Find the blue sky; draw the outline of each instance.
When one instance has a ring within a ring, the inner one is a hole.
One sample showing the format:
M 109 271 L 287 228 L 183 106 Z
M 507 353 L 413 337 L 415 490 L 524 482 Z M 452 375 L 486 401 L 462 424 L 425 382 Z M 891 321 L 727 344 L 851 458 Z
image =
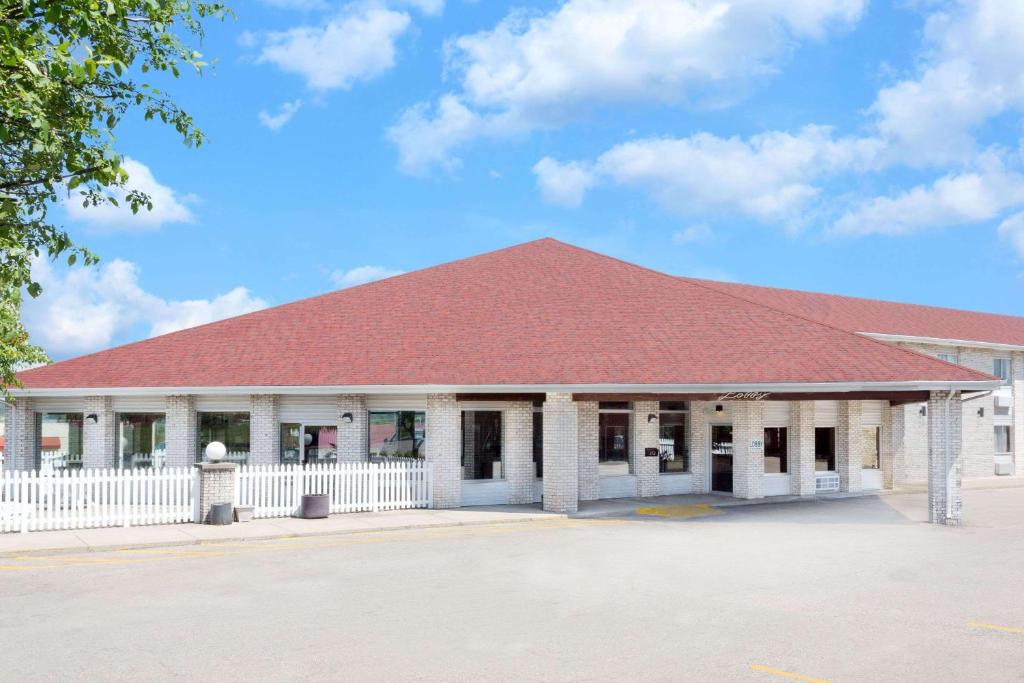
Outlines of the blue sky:
M 579 0 L 506 4 L 460 0 L 386 0 L 340 3 L 323 0 L 268 0 L 236 3 L 237 20 L 209 24 L 201 52 L 218 63 L 200 79 L 190 74 L 164 85 L 201 125 L 211 142 L 198 150 L 184 148 L 169 128 L 129 118 L 117 138 L 135 185 L 154 196 L 154 212 L 136 218 L 112 209 L 57 208 L 53 215 L 104 259 L 92 270 L 38 264 L 46 294 L 25 306 L 29 331 L 57 359 L 548 235 L 670 273 L 1024 315 L 1024 171 L 1022 167 L 1024 4 L 1016 0 L 869 2 L 865 0 Z

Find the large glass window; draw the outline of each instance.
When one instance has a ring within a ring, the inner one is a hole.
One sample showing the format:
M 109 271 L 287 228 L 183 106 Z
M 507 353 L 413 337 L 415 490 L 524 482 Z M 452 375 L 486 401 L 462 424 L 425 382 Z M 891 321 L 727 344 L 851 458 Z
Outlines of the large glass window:
M 1009 384 L 1011 381 L 1011 358 L 998 357 L 993 359 L 993 374 L 1003 380 L 1003 384 Z
M 630 458 L 630 424 L 631 412 L 607 412 L 601 411 L 599 415 L 599 433 L 600 437 L 598 470 L 600 476 L 612 476 L 627 475 L 632 473 Z
M 865 469 L 880 469 L 880 427 L 876 426 L 862 427 L 863 441 L 863 463 L 862 467 Z
M 543 478 L 543 413 L 541 409 L 535 407 L 533 414 L 533 446 L 532 450 L 535 469 L 535 478 Z
M 817 427 L 815 430 L 815 471 L 836 471 L 835 431 L 835 427 Z
M 297 423 L 281 423 L 281 464 L 324 464 L 337 462 L 337 425 L 317 425 Z
M 659 413 L 659 472 L 664 473 L 684 473 L 690 471 L 689 455 L 687 437 L 687 413 L 681 411 L 663 412 Z
M 764 473 L 788 473 L 787 428 L 783 427 L 764 428 Z
M 994 427 L 995 441 L 995 454 L 1008 454 L 1012 452 L 1011 431 L 1011 426 L 998 425 Z
M 463 480 L 488 480 L 505 478 L 502 457 L 502 415 L 500 411 L 462 411 L 462 456 Z
M 248 412 L 233 412 L 229 413 L 207 412 L 200 412 L 199 417 L 199 449 L 196 456 L 196 462 L 202 462 L 205 458 L 205 449 L 208 444 L 215 441 L 223 443 L 227 450 L 225 461 L 240 464 L 247 464 L 250 448 L 250 416 Z
M 117 415 L 118 433 L 117 467 L 125 469 L 156 467 L 164 466 L 166 444 L 165 417 L 163 413 L 122 413 Z
M 414 411 L 369 412 L 369 455 L 373 458 L 408 458 L 421 459 L 425 457 L 426 451 L 425 413 Z
M 83 451 L 83 413 L 42 413 L 37 415 L 37 451 L 36 466 L 40 469 L 48 469 L 81 468 Z

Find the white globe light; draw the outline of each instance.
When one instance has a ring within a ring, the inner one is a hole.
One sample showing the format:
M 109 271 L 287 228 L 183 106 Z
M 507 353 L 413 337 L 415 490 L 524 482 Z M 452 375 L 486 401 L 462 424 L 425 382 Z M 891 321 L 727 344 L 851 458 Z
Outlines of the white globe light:
M 213 462 L 218 462 L 224 459 L 226 455 L 226 448 L 224 444 L 220 442 L 215 441 L 208 444 L 205 450 L 205 454 L 208 461 Z
M 308 446 L 312 444 L 313 439 L 313 435 L 310 433 L 306 433 L 304 436 L 304 443 Z

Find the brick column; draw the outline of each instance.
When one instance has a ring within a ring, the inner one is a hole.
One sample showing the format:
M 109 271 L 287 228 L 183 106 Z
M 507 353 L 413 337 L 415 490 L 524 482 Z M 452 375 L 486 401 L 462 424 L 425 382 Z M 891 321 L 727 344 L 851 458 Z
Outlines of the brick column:
M 235 463 L 220 462 L 216 463 L 203 462 L 198 466 L 199 488 L 198 514 L 196 518 L 196 523 L 209 524 L 209 516 L 212 505 L 224 503 L 235 503 L 235 476 L 237 467 Z
M 427 398 L 426 423 L 426 457 L 432 468 L 432 496 L 434 508 L 458 508 L 461 504 L 461 489 L 462 473 L 460 464 L 461 456 L 461 417 L 455 394 L 429 394 Z
M 862 490 L 861 475 L 863 464 L 863 456 L 862 413 L 860 401 L 838 401 L 838 418 L 836 432 L 836 451 L 837 469 L 840 480 L 840 492 L 858 492 Z
M 112 406 L 112 399 L 108 396 L 91 396 L 84 399 L 83 449 L 83 468 L 112 468 L 116 466 L 116 459 L 117 429 L 114 412 Z M 89 415 L 96 415 L 96 423 L 89 420 Z
M 962 406 L 960 392 L 948 392 L 932 391 L 928 404 L 928 492 L 929 522 L 958 526 L 961 520 L 961 456 L 962 434 Z
M 5 470 L 30 470 L 36 468 L 36 422 L 33 404 L 31 398 L 19 397 L 7 402 L 7 420 L 5 424 L 5 461 L 3 466 Z
M 659 492 L 659 457 L 645 457 L 645 449 L 650 448 L 658 448 L 659 442 L 659 401 L 634 401 L 632 452 L 633 470 L 637 480 L 637 496 L 642 497 L 657 496 Z M 655 419 L 652 423 L 647 420 L 650 415 L 654 415 Z
M 577 413 L 578 488 L 579 500 L 597 500 L 599 495 L 599 424 L 598 401 L 580 401 L 576 403 Z
M 248 463 L 254 465 L 270 465 L 280 463 L 280 435 L 279 412 L 279 399 L 277 395 L 259 394 L 250 395 L 250 453 Z
M 790 424 L 787 434 L 789 453 L 790 491 L 792 495 L 805 496 L 814 496 L 816 491 L 815 456 L 815 401 L 795 401 L 790 403 Z
M 578 426 L 577 405 L 573 402 L 571 393 L 558 393 L 548 392 L 543 407 L 543 449 L 544 453 L 543 506 L 546 511 L 574 513 L 578 508 L 579 476 L 579 458 L 577 434 Z
M 465 420 L 461 423 L 463 426 L 461 433 L 461 477 L 463 480 L 472 479 L 474 474 L 476 451 L 476 442 L 475 411 L 469 410 L 465 411 L 461 411 L 460 420 Z
M 194 396 L 188 395 L 167 396 L 166 403 L 166 453 L 165 466 L 170 467 L 189 467 L 195 464 L 198 449 L 197 424 Z
M 883 478 L 883 488 L 892 490 L 895 486 L 895 461 L 897 446 L 896 423 L 901 416 L 900 407 L 890 406 L 888 401 L 883 401 L 881 413 L 880 442 L 880 466 Z
M 533 404 L 528 401 L 517 401 L 507 404 L 503 420 L 505 463 L 505 475 L 509 488 L 509 503 L 514 504 L 531 504 L 533 500 L 533 492 L 535 468 L 532 457 L 533 445 Z
M 338 395 L 338 416 L 337 420 L 338 458 L 339 462 L 363 462 L 367 461 L 369 451 L 368 440 L 368 414 L 365 395 L 348 395 Z M 347 422 L 341 418 L 347 413 L 351 413 L 353 421 Z
M 733 431 L 733 464 L 734 498 L 754 499 L 763 497 L 764 454 L 763 445 L 764 434 L 763 415 L 764 404 L 759 401 L 736 401 L 731 404 Z M 761 440 L 762 446 L 760 450 L 754 451 L 750 448 L 752 440 Z
M 1012 418 L 1013 423 L 1011 436 L 1012 440 L 1011 446 L 1014 452 L 1015 476 L 1024 477 L 1024 354 L 1015 352 L 1012 356 L 1012 387 L 1013 395 Z
M 707 412 L 710 403 L 702 401 L 691 401 L 690 406 L 690 420 L 689 449 L 692 492 L 696 494 L 704 494 L 709 492 L 709 432 Z

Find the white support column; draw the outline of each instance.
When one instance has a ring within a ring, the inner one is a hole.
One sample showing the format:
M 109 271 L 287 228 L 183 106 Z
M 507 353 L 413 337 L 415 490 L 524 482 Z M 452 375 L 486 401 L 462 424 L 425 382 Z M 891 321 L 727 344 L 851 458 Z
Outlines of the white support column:
M 658 448 L 659 442 L 659 401 L 635 401 L 633 417 L 633 469 L 637 482 L 637 496 L 642 497 L 658 496 L 659 490 L 659 457 L 646 457 L 645 452 L 648 448 Z M 653 422 L 649 421 L 651 415 L 655 416 Z
M 805 496 L 813 496 L 816 492 L 815 455 L 815 401 L 795 401 L 790 403 L 790 425 L 788 432 L 790 467 L 790 490 L 792 495 Z
M 597 500 L 599 495 L 599 422 L 598 401 L 577 401 L 576 406 L 577 412 L 578 476 L 579 480 L 578 487 L 579 501 Z
M 836 432 L 836 458 L 841 492 L 858 492 L 862 490 L 863 445 L 861 401 L 838 401 L 838 422 Z
M 1024 477 L 1024 353 L 1013 353 L 1012 358 L 1012 395 L 1013 393 L 1011 447 L 1014 453 L 1015 476 Z
M 764 432 L 763 403 L 759 401 L 736 401 L 731 403 L 731 410 L 733 421 L 733 496 L 739 498 L 754 499 L 763 498 L 764 459 Z M 757 441 L 761 443 L 760 449 L 753 449 L 752 444 Z
M 533 460 L 533 404 L 527 400 L 507 403 L 503 421 L 506 476 L 509 488 L 509 504 L 531 504 L 533 500 L 533 491 L 535 470 Z
M 280 440 L 279 399 L 277 395 L 267 394 L 255 394 L 250 396 L 250 449 L 249 464 L 256 465 L 270 465 L 280 463 Z
M 961 484 L 962 406 L 960 392 L 950 392 L 932 391 L 928 403 L 927 441 L 928 445 L 928 501 L 930 522 L 949 525 L 959 525 L 961 520 Z
M 166 403 L 166 455 L 165 464 L 169 467 L 189 467 L 195 465 L 198 449 L 197 426 L 197 419 L 194 396 L 188 395 L 167 396 Z
M 434 508 L 456 508 L 461 506 L 461 492 L 462 472 L 460 464 L 461 460 L 461 416 L 455 394 L 429 394 L 427 398 L 426 425 L 426 457 L 432 468 L 432 496 Z
M 709 492 L 709 430 L 707 414 L 710 404 L 702 401 L 691 401 L 690 406 L 690 417 L 689 452 L 692 489 L 693 494 L 704 494 Z
M 578 425 L 577 407 L 573 400 L 571 393 L 548 392 L 543 405 L 543 449 L 544 455 L 543 506 L 546 511 L 569 513 L 577 511 L 579 496 L 579 459 L 577 435 Z
M 367 460 L 369 451 L 368 440 L 369 436 L 368 419 L 368 414 L 365 395 L 344 394 L 338 396 L 337 440 L 338 456 L 338 462 L 363 462 Z M 346 415 L 352 416 L 350 420 Z
M 6 439 L 4 470 L 30 470 L 36 468 L 36 421 L 33 403 L 30 398 L 20 397 L 11 400 L 7 405 Z
M 880 434 L 880 466 L 882 473 L 884 489 L 893 489 L 895 485 L 895 463 L 897 444 L 896 422 L 903 415 L 899 407 L 890 406 L 888 401 L 883 401 Z
M 108 396 L 93 396 L 84 398 L 83 453 L 82 468 L 112 468 L 116 466 L 116 433 L 115 416 L 112 407 L 112 399 Z M 91 419 L 92 414 L 96 416 L 95 421 Z

